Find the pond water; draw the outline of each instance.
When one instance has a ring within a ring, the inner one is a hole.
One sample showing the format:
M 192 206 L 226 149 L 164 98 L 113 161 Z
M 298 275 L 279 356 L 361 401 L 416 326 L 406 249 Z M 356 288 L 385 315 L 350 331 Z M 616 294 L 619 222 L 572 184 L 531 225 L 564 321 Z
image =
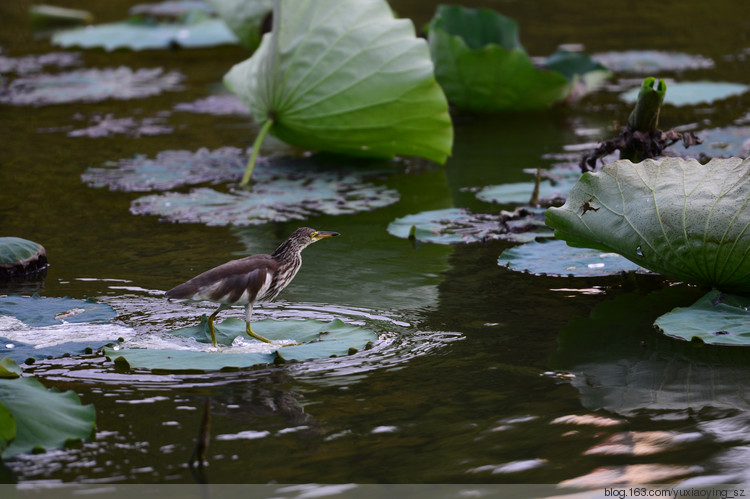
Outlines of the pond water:
M 86 170 L 141 155 L 152 158 L 164 151 L 250 147 L 258 129 L 246 115 L 186 112 L 175 108 L 221 92 L 222 74 L 249 54 L 237 45 L 205 49 L 126 51 L 74 50 L 74 68 L 163 68 L 159 75 L 178 74 L 148 97 L 40 105 L 0 105 L 0 234 L 27 238 L 44 244 L 51 264 L 42 281 L 0 283 L 0 294 L 39 294 L 45 297 L 93 298 L 114 308 L 129 340 L 146 342 L 170 329 L 194 324 L 212 306 L 169 303 L 162 292 L 206 269 L 242 255 L 271 251 L 301 224 L 343 234 L 306 249 L 302 270 L 276 303 L 255 308 L 258 319 L 315 318 L 365 324 L 381 334 L 370 348 L 350 356 L 225 372 L 179 374 L 120 369 L 101 355 L 80 355 L 44 360 L 23 367 L 49 387 L 73 391 L 96 408 L 96 438 L 76 448 L 15 457 L 2 463 L 0 481 L 48 483 L 308 483 L 533 483 L 598 486 L 620 483 L 740 483 L 750 480 L 750 357 L 742 351 L 697 346 L 664 337 L 652 328 L 653 319 L 677 305 L 691 303 L 706 291 L 645 274 L 603 277 L 559 278 L 515 272 L 497 265 L 499 254 L 516 243 L 498 240 L 461 245 L 415 244 L 387 233 L 392 220 L 428 210 L 466 208 L 478 213 L 497 213 L 504 207 L 476 199 L 481 187 L 530 180 L 527 170 L 577 160 L 581 145 L 610 137 L 631 110 L 620 94 L 638 84 L 650 71 L 617 71 L 602 89 L 576 103 L 540 113 L 455 117 L 455 151 L 444 167 L 409 159 L 394 163 L 337 164 L 349 173 L 368 170 L 366 181 L 393 202 L 356 213 L 307 212 L 302 220 L 232 227 L 160 221 L 159 216 L 131 214 L 131 204 L 144 194 L 91 187 L 81 179 Z M 559 44 L 580 44 L 589 55 L 651 50 L 693 55 L 682 65 L 670 66 L 676 54 L 662 59 L 655 75 L 674 81 L 708 81 L 750 84 L 750 20 L 737 1 L 719 0 L 709 3 L 619 3 L 603 8 L 599 2 L 470 2 L 496 9 L 519 21 L 522 42 L 532 55 L 550 55 Z M 747 149 L 750 92 L 707 103 L 663 107 L 661 129 L 690 124 L 694 130 L 730 129 L 728 142 Z M 31 32 L 26 13 L 31 1 L 0 3 L 0 56 L 16 58 L 62 51 Z M 58 4 L 90 10 L 98 23 L 119 20 L 136 1 L 69 0 Z M 211 419 L 207 466 L 198 472 L 187 467 L 208 406 Z M 422 27 L 431 17 L 438 2 L 392 1 L 395 10 Z M 72 133 L 117 118 L 126 119 L 104 133 Z M 132 73 L 116 73 L 115 82 L 135 80 Z M 239 306 L 222 315 L 242 317 Z M 1 77 L 20 78 L 16 71 Z

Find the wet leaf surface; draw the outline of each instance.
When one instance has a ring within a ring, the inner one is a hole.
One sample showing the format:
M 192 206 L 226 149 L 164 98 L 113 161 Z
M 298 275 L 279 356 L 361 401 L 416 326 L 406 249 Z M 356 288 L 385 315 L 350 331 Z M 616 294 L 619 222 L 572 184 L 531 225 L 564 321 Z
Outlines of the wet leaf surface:
M 515 212 L 503 212 L 497 215 L 489 214 L 473 213 L 465 209 L 449 209 L 428 211 L 399 218 L 390 223 L 387 229 L 389 233 L 397 237 L 414 239 L 421 242 L 439 244 L 465 244 L 498 239 L 525 242 L 540 237 L 551 237 L 551 232 L 543 222 L 542 210 L 520 209 Z
M 642 270 L 638 265 L 615 253 L 609 253 L 591 249 L 570 247 L 563 241 L 553 239 L 544 241 L 534 241 L 507 249 L 500 255 L 498 262 L 499 266 L 505 266 L 512 270 L 526 272 L 534 274 L 560 277 L 571 276 L 578 277 L 611 275 Z M 554 254 L 554 258 L 549 257 Z
M 750 298 L 722 293 L 717 290 L 713 290 L 688 307 L 679 307 L 657 318 L 654 325 L 666 335 L 675 338 L 691 341 L 698 340 L 707 344 L 735 346 L 750 346 Z
M 276 362 L 299 361 L 350 355 L 364 348 L 370 342 L 377 340 L 378 334 L 364 327 L 348 324 L 336 319 L 330 322 L 311 320 L 287 320 L 283 321 L 267 319 L 253 322 L 253 330 L 271 340 L 270 344 L 258 341 L 245 334 L 245 322 L 233 317 L 215 325 L 217 340 L 220 346 L 217 351 L 212 347 L 205 314 L 199 325 L 171 331 L 170 334 L 194 341 L 184 343 L 183 349 L 128 349 L 125 343 L 122 348 L 104 348 L 105 354 L 116 362 L 127 362 L 128 366 L 171 371 L 206 370 L 218 370 L 229 367 L 240 368 Z
M 183 78 L 181 74 L 175 71 L 165 72 L 162 68 L 132 70 L 126 67 L 119 68 L 85 69 L 53 74 L 36 74 L 17 78 L 0 87 L 0 103 L 22 106 L 38 106 L 87 102 L 100 102 L 108 99 L 125 100 L 149 97 L 160 94 L 165 91 L 172 91 L 180 89 Z

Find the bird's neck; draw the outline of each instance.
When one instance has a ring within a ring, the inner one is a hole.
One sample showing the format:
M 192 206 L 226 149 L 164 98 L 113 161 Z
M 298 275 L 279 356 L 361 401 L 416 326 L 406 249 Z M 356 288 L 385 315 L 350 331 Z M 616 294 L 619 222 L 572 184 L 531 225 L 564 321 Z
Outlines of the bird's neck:
M 280 260 L 292 258 L 296 259 L 301 257 L 301 252 L 303 248 L 296 244 L 290 240 L 288 240 L 283 243 L 273 252 L 272 257 L 278 260 Z

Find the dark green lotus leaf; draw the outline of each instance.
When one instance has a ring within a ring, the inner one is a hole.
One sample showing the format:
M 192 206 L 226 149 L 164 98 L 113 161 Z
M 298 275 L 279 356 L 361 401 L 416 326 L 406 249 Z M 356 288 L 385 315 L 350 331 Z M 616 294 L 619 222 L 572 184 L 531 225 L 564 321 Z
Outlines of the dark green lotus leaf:
M 82 102 L 98 102 L 110 99 L 125 100 L 148 97 L 160 94 L 165 91 L 180 90 L 183 77 L 180 73 L 173 71 L 165 72 L 160 68 L 132 70 L 126 67 L 119 68 L 85 69 L 55 74 L 36 74 L 17 78 L 4 85 L 0 85 L 0 103 L 23 106 L 28 105 L 35 106 L 64 104 Z
M 11 441 L 16 438 L 17 430 L 15 420 L 9 409 L 7 409 L 0 401 L 0 457 Z
M 676 82 L 670 83 L 669 89 L 664 98 L 664 103 L 676 106 L 691 106 L 703 103 L 710 103 L 730 97 L 740 95 L 749 90 L 750 86 L 736 83 L 701 81 L 693 82 Z M 622 94 L 621 99 L 629 103 L 636 102 L 641 87 L 630 90 Z
M 333 356 L 344 356 L 365 347 L 367 343 L 377 339 L 378 334 L 364 327 L 347 324 L 337 319 L 330 322 L 311 320 L 290 320 L 282 321 L 267 319 L 253 322 L 253 330 L 272 341 L 281 343 L 265 344 L 246 336 L 244 321 L 232 317 L 215 325 L 219 351 L 213 351 L 192 349 L 174 350 L 105 348 L 103 352 L 117 363 L 126 363 L 131 369 L 135 367 L 169 371 L 219 370 L 226 368 L 241 368 L 288 360 L 302 360 L 327 358 Z M 207 318 L 203 316 L 199 325 L 171 331 L 173 335 L 194 339 L 201 344 L 210 345 L 211 341 L 207 326 Z M 288 344 L 290 340 L 297 344 L 283 347 L 283 342 Z
M 421 242 L 440 244 L 463 244 L 498 239 L 522 242 L 533 240 L 537 237 L 551 236 L 552 234 L 543 222 L 542 210 L 523 209 L 513 213 L 505 212 L 496 215 L 490 214 L 476 214 L 464 209 L 449 209 L 428 211 L 399 218 L 390 223 L 387 229 L 390 234 L 402 238 L 411 238 Z
M 555 229 L 555 236 L 577 247 L 589 247 L 608 252 L 616 252 L 646 268 L 672 279 L 730 290 L 750 290 L 750 238 L 747 231 L 750 226 L 750 161 L 739 158 L 715 159 L 704 165 L 695 160 L 667 158 L 660 161 L 648 160 L 636 164 L 623 160 L 606 165 L 598 172 L 584 174 L 570 193 L 564 206 L 547 210 L 546 223 Z
M 538 69 L 517 41 L 518 36 L 515 23 L 493 11 L 471 9 L 457 6 L 440 5 L 429 26 L 428 40 L 435 66 L 435 75 L 451 104 L 460 109 L 482 112 L 510 110 L 530 110 L 546 108 L 568 96 L 572 86 L 566 77 L 555 71 Z
M 30 377 L 22 377 L 17 379 L 0 379 L 0 403 L 9 411 L 16 423 L 16 435 L 1 455 L 5 458 L 21 453 L 29 453 L 39 448 L 49 449 L 63 447 L 70 439 L 86 439 L 92 436 L 95 422 L 95 411 L 93 405 L 81 405 L 79 397 L 72 391 L 61 393 L 56 390 L 47 390 L 37 379 Z
M 515 271 L 521 271 L 539 275 L 545 275 L 559 277 L 580 277 L 612 275 L 639 270 L 640 266 L 615 253 L 610 253 L 584 248 L 574 248 L 569 246 L 563 241 L 553 240 L 535 241 L 506 249 L 499 257 L 498 264 Z
M 558 337 L 559 351 L 550 361 L 552 369 L 568 371 L 575 375 L 570 382 L 581 394 L 581 403 L 589 410 L 603 410 L 629 417 L 657 416 L 670 419 L 687 419 L 704 409 L 715 410 L 719 408 L 733 412 L 750 410 L 746 388 L 750 385 L 750 371 L 748 367 L 749 349 L 713 347 L 685 341 L 676 341 L 655 331 L 653 324 L 656 318 L 674 308 L 697 300 L 706 291 L 692 286 L 671 286 L 646 295 L 622 294 L 613 299 L 605 299 L 595 306 L 588 317 L 576 317 L 562 328 Z
M 0 279 L 16 276 L 33 274 L 47 267 L 47 258 L 45 248 L 39 244 L 25 239 L 14 237 L 0 237 Z
M 273 0 L 206 0 L 234 33 L 242 44 L 251 50 L 255 50 L 259 46 L 263 32 L 264 24 L 270 16 L 273 10 Z
M 679 307 L 657 318 L 654 325 L 660 329 L 665 335 L 689 341 L 696 339 L 708 344 L 736 346 L 750 346 L 750 298 L 722 293 L 717 290 L 713 290 L 688 307 Z
M 238 97 L 232 94 L 225 95 L 214 95 L 191 102 L 181 103 L 174 106 L 174 111 L 190 112 L 194 113 L 220 115 L 246 115 L 250 112 Z
M 65 48 L 77 47 L 84 48 L 102 48 L 108 51 L 125 48 L 133 50 L 166 49 L 176 46 L 187 48 L 209 47 L 237 43 L 237 38 L 222 20 L 204 18 L 194 22 L 177 22 L 161 23 L 126 21 L 96 25 L 56 32 L 52 38 L 52 43 Z
M 82 64 L 81 53 L 73 52 L 52 52 L 50 53 L 35 55 L 29 55 L 18 57 L 11 57 L 0 55 L 0 74 L 7 73 L 15 73 L 21 75 L 31 73 L 39 72 L 46 66 L 52 66 L 58 68 L 64 68 L 74 66 L 78 66 Z
M 608 52 L 593 54 L 592 58 L 611 70 L 617 72 L 623 72 L 643 74 L 659 74 L 667 72 L 677 72 L 681 71 L 713 68 L 715 65 L 712 59 L 699 55 L 694 55 L 674 52 L 651 50 L 636 51 Z
M 41 297 L 37 295 L 30 297 L 12 295 L 8 296 L 0 296 L 0 315 L 9 315 L 18 319 L 27 325 L 36 327 L 60 324 L 64 322 L 73 323 L 107 323 L 117 315 L 116 311 L 108 305 L 99 303 L 92 299 L 81 300 L 68 298 Z
M 573 87 L 568 99 L 577 99 L 589 93 L 596 88 L 604 81 L 612 76 L 611 71 L 606 67 L 586 54 L 579 52 L 573 52 L 565 50 L 559 50 L 545 60 L 544 67 L 562 74 L 571 83 Z
M 262 126 L 258 141 L 268 132 L 287 143 L 308 149 L 360 156 L 390 158 L 397 155 L 416 156 L 443 163 L 452 151 L 453 129 L 445 97 L 433 74 L 433 65 L 425 41 L 417 37 L 412 22 L 407 19 L 395 19 L 387 2 L 383 0 L 318 0 L 314 2 L 281 1 L 275 2 L 272 31 L 264 36 L 260 46 L 251 58 L 234 66 L 224 77 L 225 85 L 245 102 L 256 122 Z M 245 177 L 252 174 L 251 164 Z
M 301 176 L 291 172 L 287 177 L 282 173 L 266 182 L 262 180 L 255 182 L 252 189 L 231 189 L 228 193 L 208 188 L 199 188 L 186 193 L 172 192 L 142 197 L 131 203 L 131 212 L 136 214 L 159 215 L 163 221 L 201 223 L 208 225 L 258 225 L 270 222 L 280 222 L 304 219 L 321 214 L 338 215 L 369 211 L 395 203 L 400 198 L 396 191 L 362 181 L 358 176 L 338 174 L 334 172 L 316 175 L 309 171 Z

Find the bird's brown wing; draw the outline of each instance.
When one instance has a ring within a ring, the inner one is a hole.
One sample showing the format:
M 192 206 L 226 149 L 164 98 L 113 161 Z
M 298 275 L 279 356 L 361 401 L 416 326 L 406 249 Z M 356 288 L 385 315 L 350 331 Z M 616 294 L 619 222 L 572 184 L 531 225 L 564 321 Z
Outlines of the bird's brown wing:
M 211 269 L 166 292 L 166 298 L 183 299 L 208 300 L 225 303 L 236 303 L 247 290 L 247 298 L 252 302 L 266 282 L 268 273 L 272 275 L 276 268 L 277 262 L 269 255 L 255 255 L 231 261 Z

